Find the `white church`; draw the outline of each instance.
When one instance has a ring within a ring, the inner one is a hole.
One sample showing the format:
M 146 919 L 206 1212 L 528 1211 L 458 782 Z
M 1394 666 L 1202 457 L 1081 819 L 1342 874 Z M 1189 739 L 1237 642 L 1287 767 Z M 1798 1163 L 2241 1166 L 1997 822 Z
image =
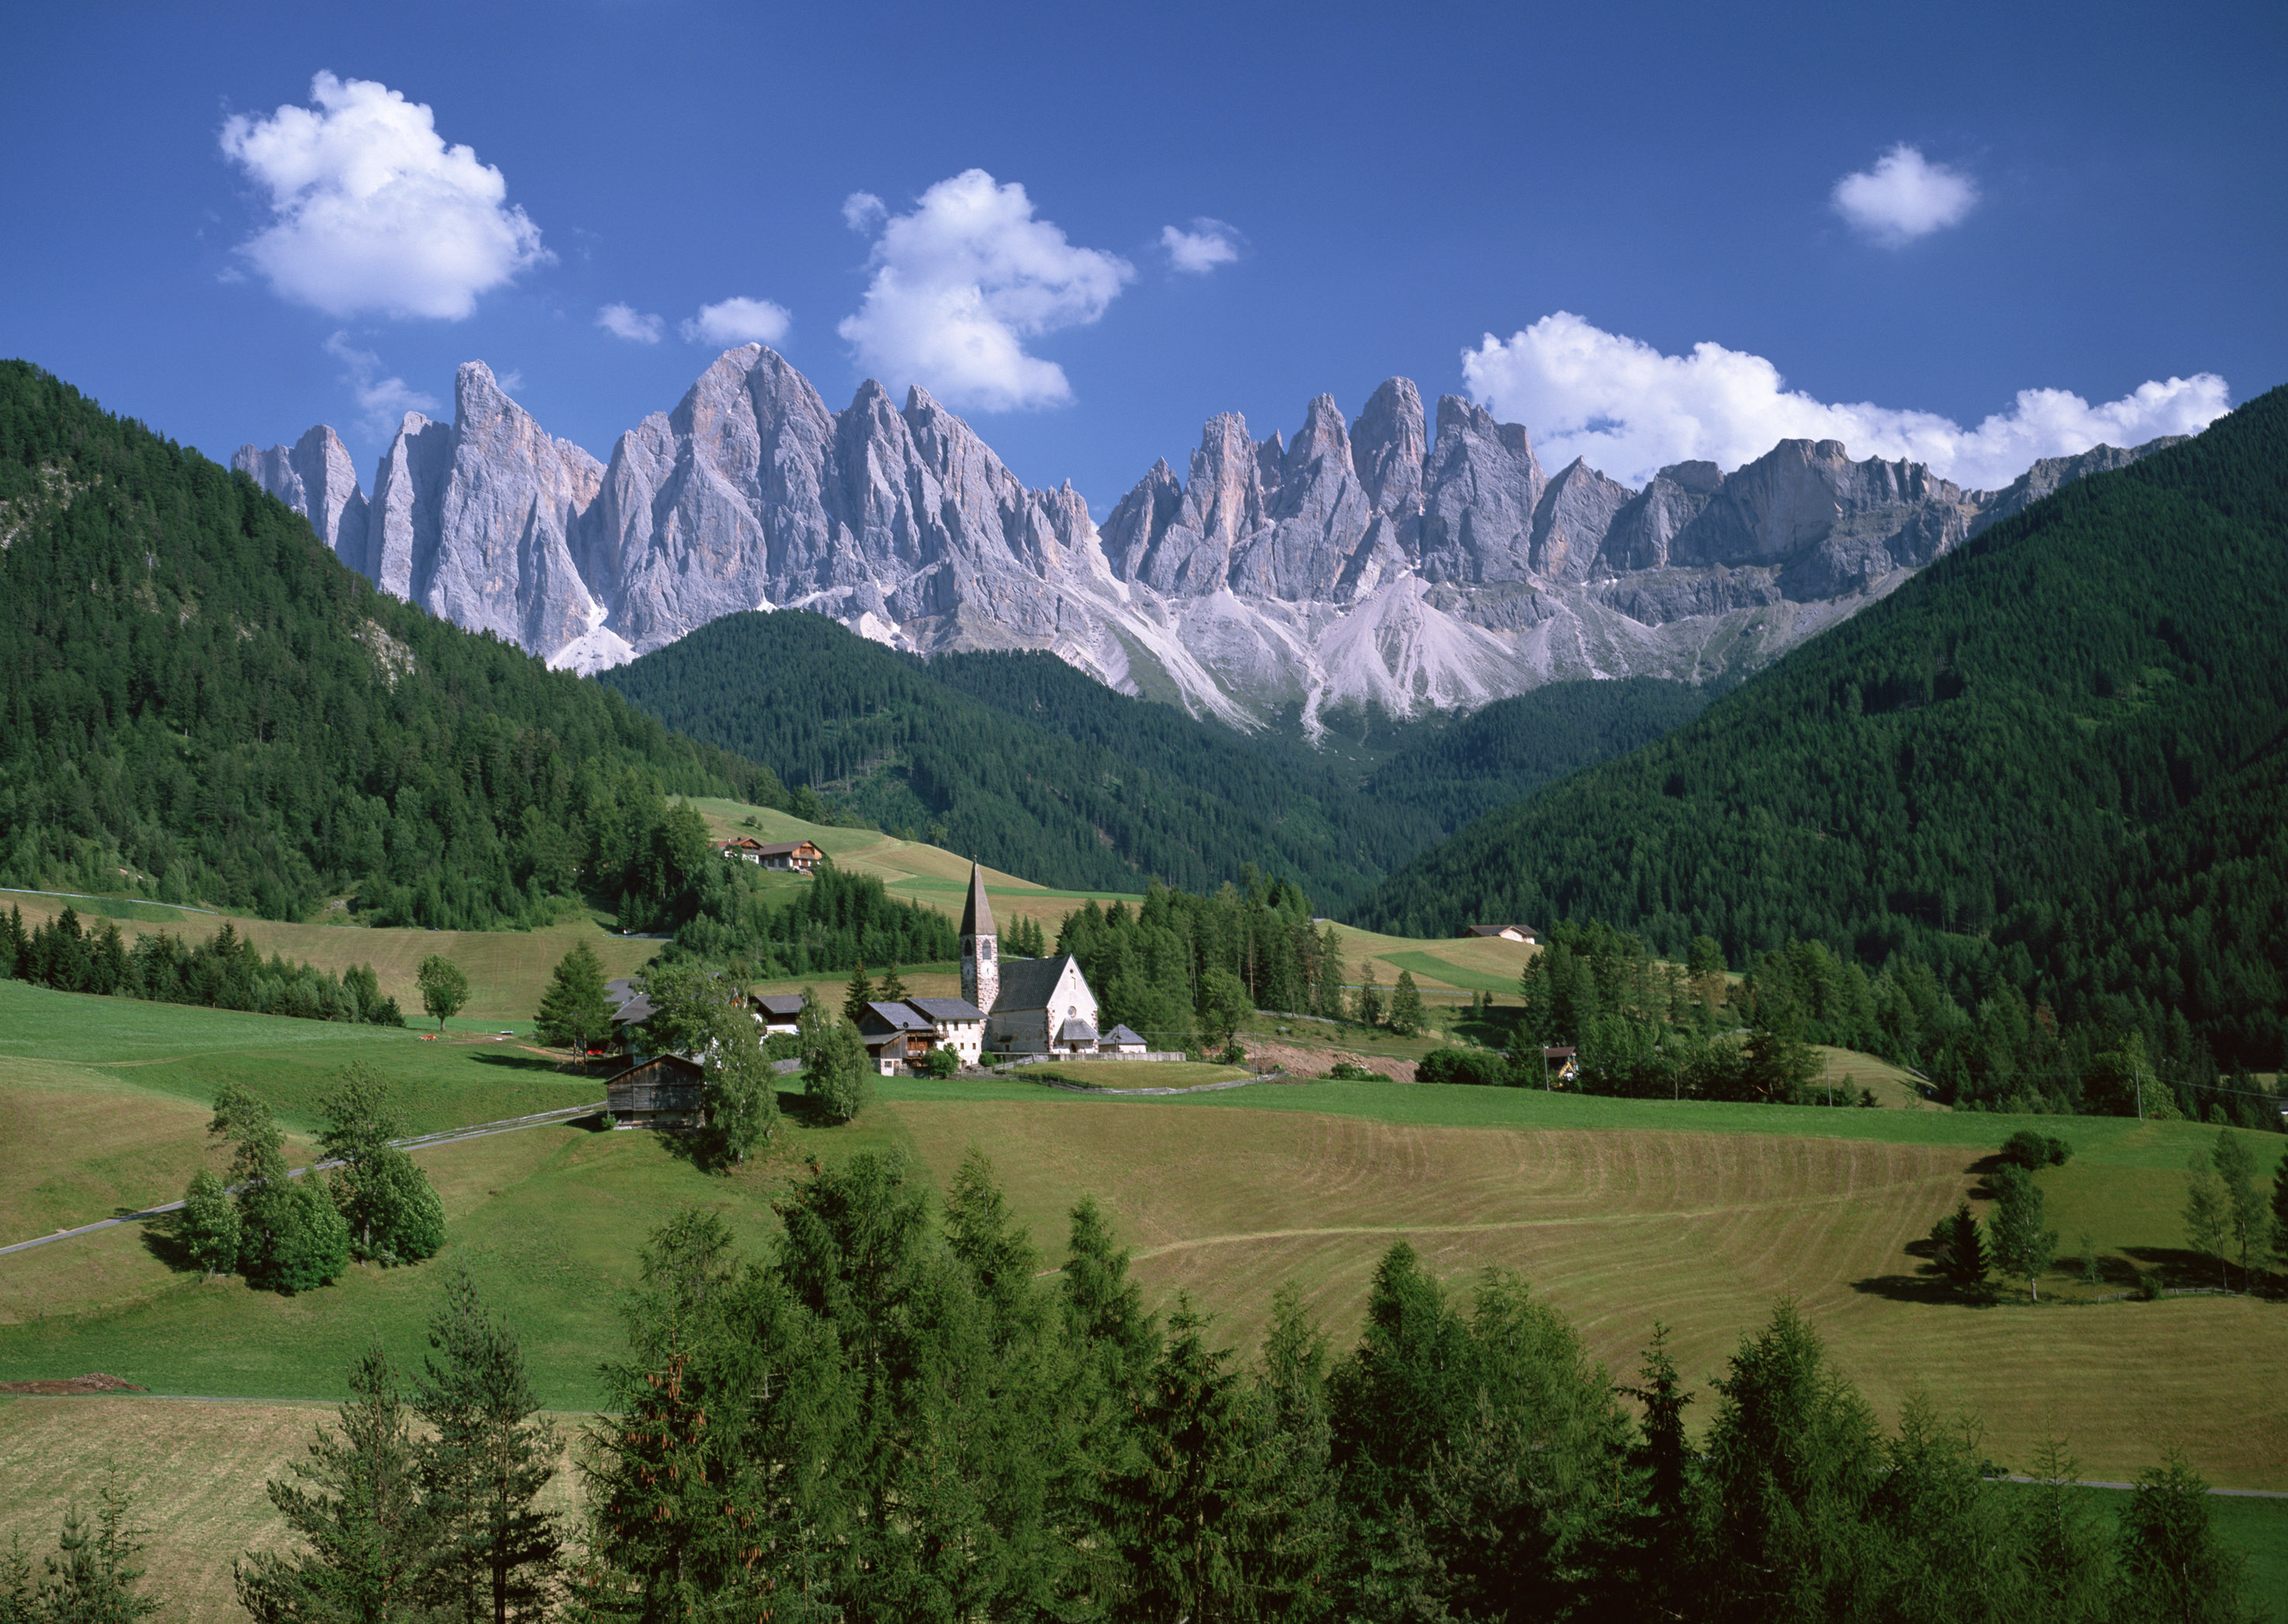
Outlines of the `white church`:
M 1124 1026 L 1099 1034 L 1099 1002 L 1076 960 L 1070 954 L 1004 962 L 999 957 L 997 931 L 980 867 L 973 862 L 969 891 L 959 927 L 963 999 L 983 1014 L 985 1051 L 1020 1057 L 1143 1056 L 1148 1050 L 1144 1039 Z

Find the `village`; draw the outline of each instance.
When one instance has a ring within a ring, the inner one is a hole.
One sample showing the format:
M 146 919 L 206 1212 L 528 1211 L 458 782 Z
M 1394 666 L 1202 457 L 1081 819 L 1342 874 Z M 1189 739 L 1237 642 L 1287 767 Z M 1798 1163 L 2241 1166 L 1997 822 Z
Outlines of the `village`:
M 1051 1060 L 1109 1059 L 1182 1061 L 1183 1051 L 1154 1051 L 1143 1037 L 1123 1024 L 1099 1032 L 1100 1002 L 1076 958 L 1066 953 L 1042 958 L 1004 958 L 981 867 L 973 862 L 959 929 L 961 996 L 914 996 L 868 1001 L 855 1023 L 871 1067 L 881 1076 L 919 1075 L 933 1052 L 949 1053 L 957 1068 Z M 616 1005 L 614 1023 L 630 1065 L 607 1080 L 607 1111 L 616 1128 L 689 1129 L 704 1121 L 704 1073 L 701 1057 L 653 1051 L 645 1036 L 653 1005 L 632 978 L 617 978 L 606 985 Z M 807 875 L 825 858 L 822 849 L 808 840 L 765 844 L 742 837 L 716 843 L 723 858 Z M 805 1003 L 800 994 L 738 993 L 764 1037 L 797 1035 Z M 799 1058 L 777 1060 L 782 1075 L 800 1070 Z

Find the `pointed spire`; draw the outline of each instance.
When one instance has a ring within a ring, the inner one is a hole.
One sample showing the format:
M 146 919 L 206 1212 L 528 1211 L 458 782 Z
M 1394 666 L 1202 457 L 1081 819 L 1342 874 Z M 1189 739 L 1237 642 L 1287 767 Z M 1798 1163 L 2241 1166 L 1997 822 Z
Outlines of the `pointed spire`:
M 990 906 L 987 897 L 981 869 L 973 859 L 969 892 L 959 931 L 960 937 L 998 936 Z

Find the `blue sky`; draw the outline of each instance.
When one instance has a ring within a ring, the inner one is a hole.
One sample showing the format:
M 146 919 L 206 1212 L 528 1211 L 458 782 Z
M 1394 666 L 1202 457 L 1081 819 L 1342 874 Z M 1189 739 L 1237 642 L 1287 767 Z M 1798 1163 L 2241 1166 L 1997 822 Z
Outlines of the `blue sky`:
M 1327 390 L 1348 414 L 1394 372 L 1528 422 L 1552 467 L 1576 451 L 1624 479 L 1688 454 L 1734 465 L 1784 432 L 1834 433 L 1860 454 L 1920 455 L 1971 484 L 2047 452 L 2185 426 L 2288 378 L 2288 11 L 2275 6 L 1543 7 L 749 5 L 623 3 L 325 7 L 11 6 L 0 61 L 0 345 L 215 456 L 333 422 L 369 479 L 386 419 L 414 396 L 449 402 L 455 363 L 486 359 L 547 427 L 600 456 L 646 412 L 670 408 L 727 338 L 767 332 L 838 408 L 869 371 L 948 397 L 1029 483 L 1075 482 L 1100 513 L 1160 455 L 1181 465 L 1208 414 L 1237 408 L 1258 434 L 1294 428 L 1309 397 Z

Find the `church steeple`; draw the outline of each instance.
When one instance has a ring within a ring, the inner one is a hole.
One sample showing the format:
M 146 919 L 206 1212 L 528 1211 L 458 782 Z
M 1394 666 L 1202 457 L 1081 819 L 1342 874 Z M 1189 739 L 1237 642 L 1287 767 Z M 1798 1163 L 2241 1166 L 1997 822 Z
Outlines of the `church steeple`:
M 997 931 L 984 884 L 981 869 L 973 860 L 969 891 L 960 926 L 961 978 L 963 997 L 985 1014 L 990 1014 L 998 992 Z

